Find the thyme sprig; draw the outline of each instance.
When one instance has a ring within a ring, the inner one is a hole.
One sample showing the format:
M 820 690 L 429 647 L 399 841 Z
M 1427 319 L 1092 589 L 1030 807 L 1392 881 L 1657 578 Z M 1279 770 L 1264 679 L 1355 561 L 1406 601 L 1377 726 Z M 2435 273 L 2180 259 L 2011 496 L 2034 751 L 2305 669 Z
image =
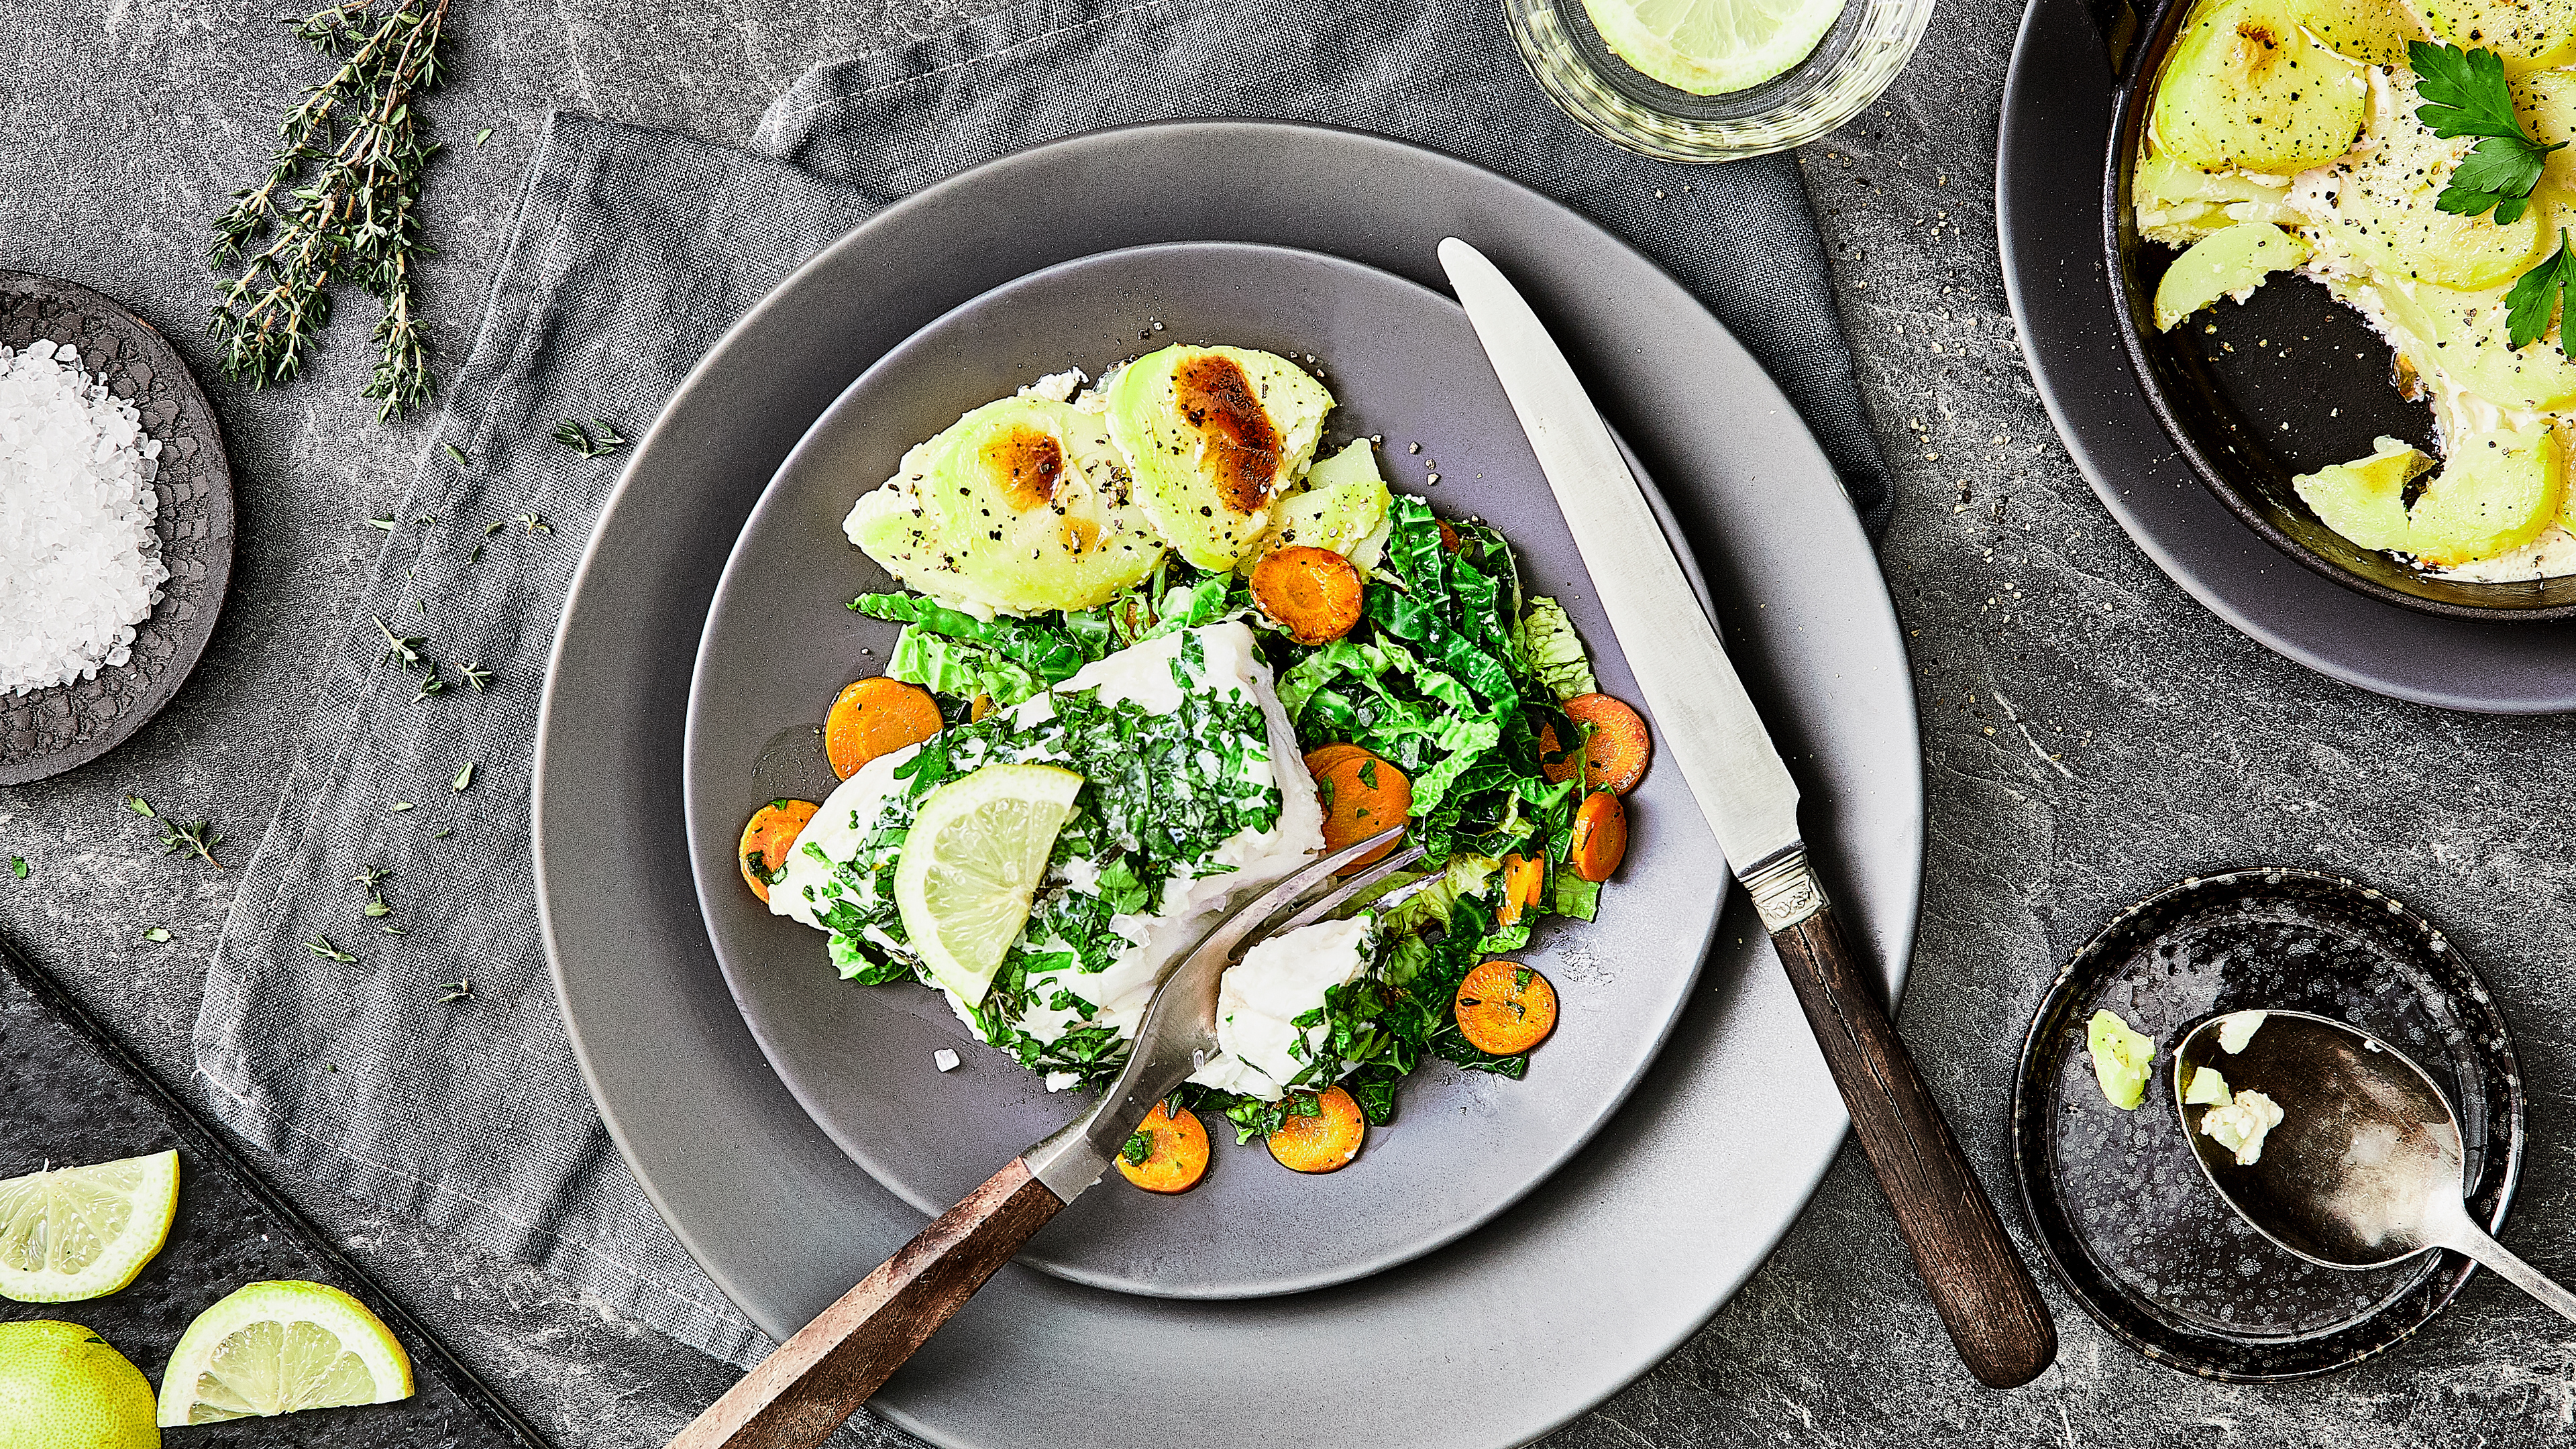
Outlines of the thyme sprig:
M 558 443 L 586 457 L 605 456 L 624 446 L 627 441 L 607 419 L 596 419 L 596 433 L 574 420 L 566 418 L 555 431 L 553 437 Z
M 194 854 L 218 870 L 224 868 L 211 852 L 223 842 L 225 837 L 211 828 L 209 821 L 201 819 L 192 823 L 183 823 L 161 817 L 156 808 L 139 795 L 127 794 L 123 801 L 134 814 L 154 820 L 165 828 L 160 841 L 170 855 Z
M 427 254 L 420 216 L 421 176 L 440 146 L 426 138 L 419 98 L 442 80 L 441 29 L 451 0 L 343 0 L 291 24 L 316 53 L 343 58 L 338 71 L 310 90 L 279 127 L 279 144 L 266 179 L 235 194 L 234 205 L 215 222 L 210 264 L 226 277 L 210 318 L 225 372 L 257 386 L 291 381 L 329 318 L 333 284 L 351 280 L 384 304 L 372 337 L 380 354 L 362 396 L 379 399 L 382 420 L 427 403 L 433 390 L 427 342 L 413 304 L 418 259 Z
M 358 957 L 340 948 L 326 936 L 317 934 L 306 943 L 306 949 L 315 956 L 343 964 L 355 964 L 359 961 Z

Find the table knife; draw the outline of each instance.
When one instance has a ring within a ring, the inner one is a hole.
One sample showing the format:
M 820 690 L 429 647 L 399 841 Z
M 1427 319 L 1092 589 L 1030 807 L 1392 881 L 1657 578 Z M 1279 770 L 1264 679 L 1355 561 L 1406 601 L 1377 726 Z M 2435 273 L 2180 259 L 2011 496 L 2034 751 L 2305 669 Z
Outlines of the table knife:
M 1568 361 L 1522 295 L 1482 252 L 1455 237 L 1441 242 L 1440 259 L 1531 443 L 1659 732 L 1661 752 L 1684 777 L 1776 948 L 1940 1316 L 1972 1374 L 1992 1388 L 2015 1388 L 2046 1370 L 2056 1353 L 2053 1320 L 1880 1000 L 1878 981 L 1854 959 L 1809 859 L 1796 813 L 1800 794 L 1631 471 Z

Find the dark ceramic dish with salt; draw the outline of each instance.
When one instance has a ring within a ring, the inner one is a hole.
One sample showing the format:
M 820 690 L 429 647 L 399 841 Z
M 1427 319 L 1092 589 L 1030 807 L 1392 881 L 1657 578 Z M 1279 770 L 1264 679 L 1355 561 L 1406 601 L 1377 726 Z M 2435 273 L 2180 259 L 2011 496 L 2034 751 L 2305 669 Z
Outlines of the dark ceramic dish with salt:
M 2302 1261 L 2260 1237 L 2212 1192 L 2195 1162 L 2173 1104 L 2172 1047 L 2210 1016 L 2245 1009 L 2300 1009 L 2347 1022 L 2397 1046 L 2423 1065 L 2454 1104 L 2463 1125 L 2472 1216 L 2500 1229 L 2520 1170 L 2525 1097 L 2507 1025 L 2483 982 L 2438 928 L 2385 893 L 2335 876 L 2274 867 L 2192 877 L 2131 907 L 2076 953 L 2044 996 L 2025 1042 L 2014 1084 L 2012 1122 L 2016 1174 L 2030 1222 L 2068 1293 L 2113 1335 L 2153 1360 L 2199 1376 L 2256 1383 L 2329 1374 L 2396 1345 L 2449 1303 L 2475 1266 L 2448 1251 L 2372 1272 L 2340 1272 Z M 2114 1109 L 2097 1086 L 2085 1045 L 2086 1020 L 2105 1007 L 2157 1040 L 2157 1060 L 2139 1109 Z
M 163 335 L 113 300 L 86 287 L 28 273 L 0 270 L 0 345 L 17 352 L 40 340 L 72 346 L 93 379 L 103 375 L 112 394 L 135 403 L 146 435 L 162 444 L 152 484 L 159 498 L 155 529 L 160 557 L 170 573 L 162 598 L 140 625 L 127 663 L 100 669 L 95 677 L 21 695 L 0 693 L 0 786 L 25 784 L 87 764 L 133 735 L 177 693 L 211 638 L 228 584 L 234 544 L 234 508 L 228 464 L 211 407 L 175 349 Z

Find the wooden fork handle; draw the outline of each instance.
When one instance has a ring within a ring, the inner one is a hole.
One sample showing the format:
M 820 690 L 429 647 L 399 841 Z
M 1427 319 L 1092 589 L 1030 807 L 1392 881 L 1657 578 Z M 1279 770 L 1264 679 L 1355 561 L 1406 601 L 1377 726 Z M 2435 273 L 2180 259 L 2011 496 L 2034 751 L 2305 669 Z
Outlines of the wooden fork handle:
M 1790 873 L 1751 872 L 1746 880 L 1853 1119 L 1854 1131 L 1884 1190 L 1934 1304 L 1970 1372 L 1989 1387 L 2012 1389 L 2035 1378 L 2053 1362 L 2057 1342 L 2052 1317 L 1881 1001 L 1877 978 L 1860 969 L 1801 854 Z
M 810 1449 L 826 1439 L 1065 1204 L 1017 1158 L 939 1218 L 745 1376 L 670 1442 L 669 1449 Z

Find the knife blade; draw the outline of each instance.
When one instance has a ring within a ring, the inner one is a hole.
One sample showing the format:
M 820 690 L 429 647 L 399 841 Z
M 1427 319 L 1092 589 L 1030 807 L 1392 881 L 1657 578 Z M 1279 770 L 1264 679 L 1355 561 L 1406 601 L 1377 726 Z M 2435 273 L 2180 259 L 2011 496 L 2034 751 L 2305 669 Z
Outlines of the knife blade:
M 1777 948 L 1939 1313 L 1972 1373 L 1994 1388 L 2018 1387 L 2045 1370 L 2055 1353 L 2054 1322 L 1879 999 L 1874 974 L 1860 969 L 1808 859 L 1798 820 L 1799 791 L 1633 475 L 1574 369 L 1525 298 L 1490 260 L 1462 239 L 1443 240 L 1439 257 L 1525 432 L 1639 686 L 1663 756 L 1681 774 Z

